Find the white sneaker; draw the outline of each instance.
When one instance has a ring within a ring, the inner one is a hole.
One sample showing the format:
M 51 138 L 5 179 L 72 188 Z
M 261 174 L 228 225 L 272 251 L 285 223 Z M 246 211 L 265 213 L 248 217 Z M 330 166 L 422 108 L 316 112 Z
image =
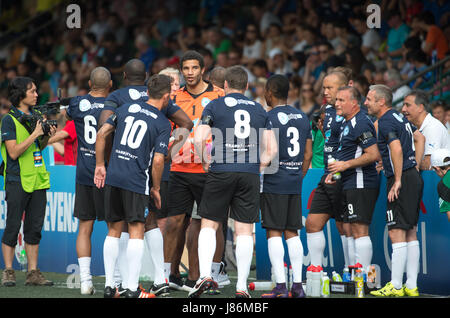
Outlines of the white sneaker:
M 81 283 L 81 294 L 84 295 L 93 295 L 95 293 L 95 289 L 93 285 L 92 281 L 89 280 Z
M 221 288 L 230 284 L 231 284 L 231 282 L 225 270 L 225 264 L 222 262 L 221 261 L 220 268 L 218 275 L 217 275 L 214 280 L 218 283 L 219 287 L 220 288 Z

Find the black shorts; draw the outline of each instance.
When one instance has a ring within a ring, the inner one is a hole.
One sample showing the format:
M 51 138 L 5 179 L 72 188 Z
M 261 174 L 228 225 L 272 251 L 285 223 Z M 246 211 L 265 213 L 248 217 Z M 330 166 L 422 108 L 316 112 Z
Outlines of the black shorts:
M 316 214 L 328 214 L 337 221 L 343 222 L 344 218 L 344 203 L 342 191 L 342 181 L 338 180 L 335 184 L 331 185 L 325 183 L 325 179 L 327 175 L 325 173 L 322 177 L 316 189 L 311 203 L 311 207 L 309 213 Z
M 296 231 L 303 228 L 302 219 L 301 194 L 285 194 L 261 193 L 260 197 L 261 217 L 261 226 L 267 229 L 282 230 L 291 230 Z
M 74 217 L 84 221 L 85 220 L 96 220 L 103 221 L 105 218 L 105 210 L 104 189 L 99 189 L 95 186 L 84 185 L 76 183 L 74 211 Z
M 116 222 L 124 220 L 128 223 L 139 222 L 144 223 L 149 211 L 148 208 L 149 196 L 108 185 L 105 185 L 105 220 L 108 222 Z
M 349 223 L 355 223 L 353 222 L 363 223 L 369 225 L 371 224 L 372 218 L 376 203 L 379 193 L 379 188 L 364 188 L 362 189 L 354 189 L 344 190 L 343 193 L 345 205 L 344 214 L 344 222 Z
M 168 189 L 170 196 L 168 202 L 168 211 L 167 216 L 174 216 L 184 214 L 191 216 L 194 203 L 195 201 L 199 207 L 200 204 L 207 175 L 206 173 L 195 173 L 175 172 L 171 171 L 169 180 Z
M 155 205 L 154 200 L 151 196 L 149 199 L 149 211 L 156 213 L 156 217 L 159 219 L 168 217 L 168 199 L 169 201 L 168 192 L 168 181 L 161 181 L 160 189 L 161 203 L 161 209 L 157 209 Z
M 420 204 L 423 192 L 423 181 L 419 172 L 414 167 L 402 172 L 401 185 L 398 198 L 392 202 L 387 202 L 387 206 L 386 221 L 389 229 L 398 229 L 409 230 L 415 227 L 418 223 L 420 208 Z M 387 195 L 395 181 L 395 177 L 393 176 L 387 179 Z
M 199 215 L 204 218 L 219 222 L 223 222 L 227 220 L 229 210 L 230 212 L 230 217 L 236 221 L 244 223 L 254 223 L 259 222 L 259 206 L 260 184 L 260 176 L 256 174 L 240 172 L 209 172 L 206 180 L 204 192 L 199 211 Z

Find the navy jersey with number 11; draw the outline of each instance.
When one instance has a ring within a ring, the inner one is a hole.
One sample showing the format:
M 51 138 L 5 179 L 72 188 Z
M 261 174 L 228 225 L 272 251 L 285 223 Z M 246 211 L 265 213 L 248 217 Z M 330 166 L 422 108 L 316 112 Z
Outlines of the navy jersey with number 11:
M 307 140 L 312 138 L 310 125 L 308 117 L 301 111 L 291 106 L 288 105 L 284 106 L 279 106 L 274 108 L 268 112 L 269 117 L 274 129 L 278 129 L 279 167 L 278 172 L 274 174 L 265 174 L 263 184 L 263 192 L 267 193 L 288 194 L 301 194 L 302 176 L 302 168 L 304 156 L 305 145 Z
M 116 109 L 115 115 L 110 117 L 107 122 L 115 127 L 115 132 L 112 151 L 106 177 L 106 184 L 134 192 L 147 195 L 149 194 L 149 181 L 152 176 L 150 167 L 152 158 L 155 152 L 167 155 L 171 127 L 168 119 L 156 108 L 146 103 L 140 102 L 132 104 L 125 104 Z

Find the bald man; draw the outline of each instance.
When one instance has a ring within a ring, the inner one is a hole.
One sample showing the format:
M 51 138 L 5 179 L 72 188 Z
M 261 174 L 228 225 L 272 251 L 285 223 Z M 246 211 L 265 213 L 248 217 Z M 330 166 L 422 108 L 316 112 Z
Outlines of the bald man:
M 89 83 L 90 90 L 88 94 L 71 98 L 66 116 L 74 122 L 78 144 L 77 151 L 78 155 L 76 173 L 76 191 L 74 211 L 74 216 L 79 219 L 79 229 L 76 244 L 79 265 L 80 269 L 81 289 L 81 294 L 85 294 L 92 295 L 95 291 L 92 282 L 92 278 L 90 273 L 91 253 L 91 236 L 95 220 L 104 221 L 104 202 L 103 189 L 98 189 L 94 184 L 94 172 L 96 163 L 95 158 L 95 144 L 99 118 L 104 105 L 105 100 L 112 86 L 111 74 L 105 67 L 97 67 L 91 71 Z

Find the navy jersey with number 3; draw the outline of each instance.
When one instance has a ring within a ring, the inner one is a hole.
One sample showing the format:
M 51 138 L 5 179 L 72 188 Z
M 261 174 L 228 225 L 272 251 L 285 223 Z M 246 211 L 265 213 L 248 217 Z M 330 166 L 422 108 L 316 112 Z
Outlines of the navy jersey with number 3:
M 382 157 L 384 172 L 386 177 L 388 178 L 394 175 L 394 171 L 389 149 L 388 146 L 393 140 L 399 140 L 402 147 L 403 159 L 403 164 L 402 171 L 406 170 L 416 166 L 414 142 L 413 134 L 416 129 L 404 116 L 404 115 L 390 108 L 378 121 L 378 145 L 380 153 Z
M 88 94 L 86 95 L 73 97 L 70 101 L 67 111 L 67 115 L 74 121 L 78 142 L 78 151 L 76 174 L 76 182 L 83 185 L 94 186 L 94 182 L 93 182 L 96 163 L 95 154 L 95 146 L 97 131 L 97 126 L 101 111 L 103 110 L 105 98 L 103 97 L 94 97 Z
M 125 104 L 116 109 L 116 121 L 112 115 L 107 121 L 107 123 L 115 126 L 115 132 L 112 150 L 109 165 L 107 169 L 106 184 L 141 194 L 149 195 L 149 181 L 152 177 L 150 168 L 152 157 L 155 152 L 161 153 L 167 155 L 171 127 L 167 118 L 156 108 L 146 103 L 141 102 L 132 104 Z
M 274 108 L 268 112 L 269 117 L 274 129 L 278 129 L 279 139 L 278 137 L 279 159 L 279 169 L 277 173 L 273 174 L 265 174 L 263 184 L 263 192 L 267 193 L 290 194 L 300 194 L 302 182 L 302 167 L 306 140 L 312 138 L 310 125 L 308 117 L 301 111 L 291 106 L 279 106 Z
M 238 93 L 233 93 L 211 101 L 204 109 L 202 115 L 202 124 L 207 124 L 216 129 L 215 132 L 222 136 L 214 135 L 212 152 L 213 160 L 210 167 L 210 171 L 215 172 L 246 172 L 259 174 L 259 157 L 260 129 L 271 129 L 272 126 L 266 112 L 260 104 L 249 99 L 243 95 Z

